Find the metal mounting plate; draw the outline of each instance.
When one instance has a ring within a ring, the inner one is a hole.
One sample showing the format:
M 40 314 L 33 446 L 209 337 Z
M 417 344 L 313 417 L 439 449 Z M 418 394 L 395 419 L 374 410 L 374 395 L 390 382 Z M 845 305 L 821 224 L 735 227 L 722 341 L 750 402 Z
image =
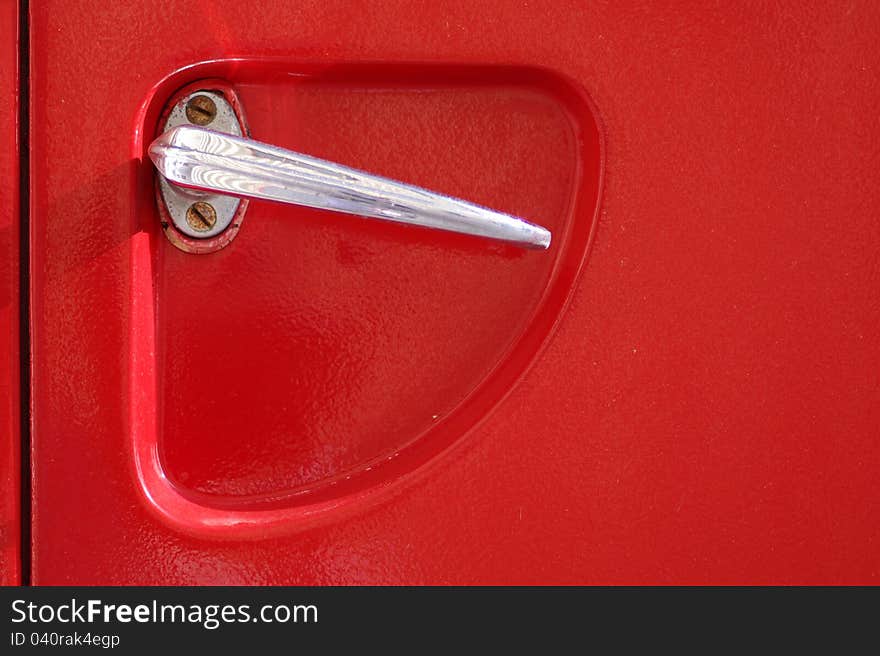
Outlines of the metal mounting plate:
M 174 245 L 188 252 L 204 253 L 218 250 L 228 244 L 237 233 L 248 201 L 234 196 L 206 192 L 179 186 L 157 174 L 157 198 L 164 231 Z M 159 128 L 160 134 L 180 125 L 196 125 L 220 132 L 237 136 L 246 136 L 247 132 L 240 106 L 232 90 L 224 83 L 203 81 L 187 87 L 176 94 L 163 115 Z M 203 209 L 206 203 L 213 211 L 212 215 L 213 225 L 188 221 L 188 213 L 193 206 Z M 211 108 L 210 112 L 195 113 L 187 110 L 193 100 L 201 96 Z

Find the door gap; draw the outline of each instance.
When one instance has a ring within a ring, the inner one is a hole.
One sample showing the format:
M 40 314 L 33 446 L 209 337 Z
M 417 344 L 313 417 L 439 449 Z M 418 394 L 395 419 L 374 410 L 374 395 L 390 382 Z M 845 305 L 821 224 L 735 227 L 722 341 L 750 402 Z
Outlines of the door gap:
M 19 323 L 20 403 L 20 455 L 21 459 L 20 486 L 20 544 L 21 585 L 31 585 L 32 546 L 31 541 L 31 426 L 30 361 L 30 177 L 29 106 L 30 102 L 29 79 L 30 62 L 29 57 L 29 0 L 20 0 L 18 19 L 18 94 L 19 98 L 18 119 L 20 230 L 19 241 Z

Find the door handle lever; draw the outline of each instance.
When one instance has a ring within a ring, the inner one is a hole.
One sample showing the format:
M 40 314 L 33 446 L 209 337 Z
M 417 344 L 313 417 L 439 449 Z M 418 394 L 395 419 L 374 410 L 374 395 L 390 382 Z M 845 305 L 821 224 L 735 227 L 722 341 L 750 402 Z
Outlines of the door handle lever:
M 528 248 L 547 249 L 552 236 L 548 229 L 516 217 L 425 189 L 250 139 L 191 125 L 180 125 L 161 134 L 149 147 L 149 155 L 161 175 L 170 182 L 186 188 L 247 198 L 254 198 L 345 213 L 499 240 Z

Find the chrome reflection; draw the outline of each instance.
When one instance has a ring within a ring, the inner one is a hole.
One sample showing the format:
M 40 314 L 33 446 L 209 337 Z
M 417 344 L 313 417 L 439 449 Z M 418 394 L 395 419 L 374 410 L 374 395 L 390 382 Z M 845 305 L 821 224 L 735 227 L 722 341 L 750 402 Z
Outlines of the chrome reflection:
M 256 141 L 193 126 L 181 125 L 165 132 L 150 145 L 149 154 L 161 175 L 169 181 L 188 188 L 317 208 L 495 239 L 530 248 L 547 249 L 552 235 L 547 229 L 513 216 L 417 187 Z

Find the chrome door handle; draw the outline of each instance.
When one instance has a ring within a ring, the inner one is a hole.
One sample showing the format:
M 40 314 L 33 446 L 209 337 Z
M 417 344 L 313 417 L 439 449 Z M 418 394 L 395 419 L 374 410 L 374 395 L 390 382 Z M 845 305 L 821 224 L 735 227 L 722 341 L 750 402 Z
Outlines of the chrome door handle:
M 160 174 L 169 182 L 186 188 L 247 198 L 256 198 L 288 204 L 299 205 L 495 239 L 530 248 L 547 249 L 552 236 L 549 230 L 519 218 L 421 188 L 250 139 L 191 125 L 181 125 L 165 131 L 149 146 L 149 154 Z

